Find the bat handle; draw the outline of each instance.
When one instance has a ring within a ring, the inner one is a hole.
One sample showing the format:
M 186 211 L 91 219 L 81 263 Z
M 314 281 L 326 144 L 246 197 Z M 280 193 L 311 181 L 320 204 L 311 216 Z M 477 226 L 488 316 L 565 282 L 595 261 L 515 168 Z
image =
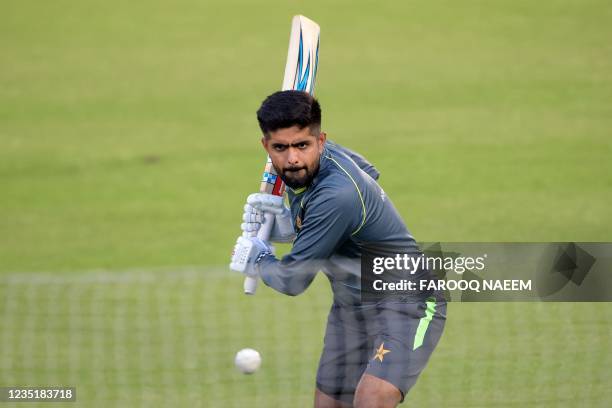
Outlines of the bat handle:
M 264 221 L 261 226 L 257 234 L 257 237 L 264 241 L 268 242 L 274 222 L 274 214 L 267 214 Z M 253 277 L 247 276 L 244 281 L 244 293 L 248 295 L 254 295 L 256 292 L 258 284 L 258 277 Z
M 247 295 L 254 295 L 256 292 L 258 284 L 258 278 L 254 277 L 247 276 L 244 281 L 244 286 L 243 284 L 244 289 L 244 293 Z

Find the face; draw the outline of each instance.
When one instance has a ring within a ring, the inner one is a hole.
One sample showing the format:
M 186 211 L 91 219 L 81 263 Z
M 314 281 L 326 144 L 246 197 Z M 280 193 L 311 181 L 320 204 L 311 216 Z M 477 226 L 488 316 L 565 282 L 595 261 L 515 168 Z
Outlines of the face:
M 319 160 L 326 138 L 326 134 L 322 132 L 316 136 L 312 135 L 309 128 L 300 129 L 297 126 L 281 129 L 270 133 L 268 138 L 262 138 L 262 144 L 268 153 L 277 172 L 288 187 L 295 189 L 307 186 L 311 183 L 317 172 L 319 167 Z

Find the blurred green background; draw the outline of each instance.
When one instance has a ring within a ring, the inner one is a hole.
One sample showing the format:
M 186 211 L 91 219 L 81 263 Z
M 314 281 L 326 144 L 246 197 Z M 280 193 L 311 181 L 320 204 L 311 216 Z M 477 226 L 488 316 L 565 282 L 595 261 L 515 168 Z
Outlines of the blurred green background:
M 381 183 L 419 241 L 610 241 L 612 228 L 612 4 L 603 0 L 417 2 L 375 1 L 144 1 L 3 1 L 0 15 L 0 314 L 0 385 L 75 384 L 82 406 L 309 406 L 330 294 L 323 278 L 303 297 L 287 299 L 264 288 L 254 299 L 241 296 L 241 278 L 226 269 L 245 197 L 257 189 L 264 158 L 254 113 L 263 98 L 281 86 L 292 14 L 305 14 L 322 26 L 318 90 L 328 137 L 362 153 L 381 170 Z M 609 378 L 612 308 L 607 304 L 453 304 L 446 333 L 431 364 L 407 400 L 411 403 L 439 403 L 449 406 L 607 406 L 612 396 L 605 382 Z M 231 367 L 234 352 L 248 345 L 262 350 L 265 367 L 253 377 L 242 377 Z

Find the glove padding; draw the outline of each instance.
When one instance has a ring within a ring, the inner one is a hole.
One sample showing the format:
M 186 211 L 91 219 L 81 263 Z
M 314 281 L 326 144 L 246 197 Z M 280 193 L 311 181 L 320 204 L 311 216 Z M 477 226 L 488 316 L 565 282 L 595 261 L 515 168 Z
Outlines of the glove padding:
M 255 193 L 248 196 L 247 201 L 244 207 L 243 220 L 240 228 L 249 236 L 256 236 L 258 231 L 265 220 L 267 216 L 274 216 L 274 223 L 269 240 L 273 242 L 292 242 L 296 234 L 294 230 L 290 210 L 283 204 L 283 197 L 264 193 Z
M 240 236 L 237 240 L 233 251 L 230 265 L 230 269 L 244 274 L 251 277 L 256 277 L 259 275 L 258 270 L 258 263 L 266 256 L 274 254 L 274 248 L 262 240 L 256 237 L 248 237 Z

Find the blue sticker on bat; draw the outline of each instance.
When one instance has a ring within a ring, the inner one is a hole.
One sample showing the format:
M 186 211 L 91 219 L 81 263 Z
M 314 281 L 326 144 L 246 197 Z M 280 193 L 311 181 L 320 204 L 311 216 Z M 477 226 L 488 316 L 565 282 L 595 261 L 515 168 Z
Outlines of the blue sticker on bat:
M 304 61 L 304 52 L 302 32 L 300 29 L 300 40 L 299 45 L 298 60 L 297 83 L 294 89 L 302 91 L 306 90 L 309 75 L 310 71 L 310 52 L 308 58 L 305 69 L 302 75 L 302 68 Z

